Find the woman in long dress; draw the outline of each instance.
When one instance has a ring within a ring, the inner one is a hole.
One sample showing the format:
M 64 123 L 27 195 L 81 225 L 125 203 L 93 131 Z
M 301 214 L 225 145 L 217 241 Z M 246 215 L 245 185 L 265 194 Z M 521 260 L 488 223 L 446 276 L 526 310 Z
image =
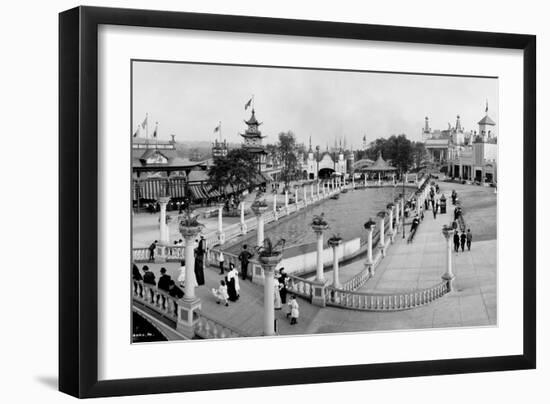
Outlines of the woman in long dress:
M 279 272 L 280 274 L 278 279 L 279 289 L 279 293 L 281 300 L 282 304 L 286 304 L 287 290 L 287 283 L 288 275 L 284 272 L 284 268 L 280 268 Z
M 238 274 L 233 263 L 230 263 L 229 267 L 229 271 L 227 275 L 227 286 L 229 298 L 230 301 L 237 301 L 239 297 L 240 286 L 239 283 Z
M 205 284 L 203 266 L 204 268 L 203 261 L 204 253 L 202 249 L 200 248 L 196 248 L 195 251 L 195 257 L 194 270 L 196 281 L 199 286 Z

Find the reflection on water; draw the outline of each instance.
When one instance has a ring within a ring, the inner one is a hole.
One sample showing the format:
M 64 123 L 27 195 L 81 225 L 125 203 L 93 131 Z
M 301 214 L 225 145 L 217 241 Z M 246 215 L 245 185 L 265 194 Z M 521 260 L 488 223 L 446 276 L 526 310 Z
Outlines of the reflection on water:
M 370 217 L 374 218 L 378 212 L 385 209 L 386 205 L 402 192 L 400 187 L 395 188 L 370 188 L 352 191 L 340 195 L 339 199 L 335 200 L 329 199 L 320 204 L 293 215 L 292 217 L 279 223 L 274 223 L 266 227 L 266 236 L 273 240 L 284 238 L 286 242 L 285 250 L 298 246 L 306 247 L 305 250 L 309 250 L 309 246 L 315 244 L 316 237 L 310 226 L 313 216 L 323 213 L 330 226 L 329 230 L 325 233 L 325 243 L 329 236 L 337 232 L 345 240 L 350 240 L 359 237 L 365 233 L 363 225 Z M 240 244 L 228 250 L 236 253 L 240 248 Z

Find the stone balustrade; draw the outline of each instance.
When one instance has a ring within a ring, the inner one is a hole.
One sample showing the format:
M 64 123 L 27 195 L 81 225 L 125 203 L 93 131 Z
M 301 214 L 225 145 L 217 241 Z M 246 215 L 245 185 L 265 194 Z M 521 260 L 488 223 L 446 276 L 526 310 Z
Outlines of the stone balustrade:
M 133 262 L 142 262 L 149 261 L 149 250 L 146 246 L 142 248 L 133 248 L 132 251 L 132 256 Z
M 237 338 L 250 336 L 218 320 L 215 320 L 201 312 L 198 311 L 199 319 L 195 327 L 195 332 L 198 337 L 205 339 L 228 338 Z
M 179 303 L 179 299 L 174 298 L 167 293 L 157 288 L 156 286 L 147 284 L 142 281 L 133 280 L 133 300 L 138 302 L 149 308 L 162 317 L 164 317 L 174 322 L 174 326 L 177 321 Z
M 181 300 L 171 296 L 167 293 L 160 290 L 155 286 L 147 284 L 142 281 L 133 280 L 133 301 L 140 303 L 150 309 L 159 317 L 158 321 L 175 329 L 178 318 L 178 310 L 180 306 Z M 237 329 L 212 318 L 199 311 L 197 313 L 199 317 L 198 321 L 195 326 L 195 334 L 199 337 L 204 339 L 217 338 L 235 338 L 249 336 Z M 162 322 L 162 318 L 169 320 Z
M 342 289 L 338 289 L 328 286 L 325 294 L 326 298 L 326 305 L 340 307 L 349 309 L 369 311 L 398 311 L 411 309 L 428 304 L 450 292 L 449 286 L 447 281 L 443 281 L 433 286 L 420 290 L 416 290 L 392 294 L 385 294 L 362 292 L 347 291 Z
M 348 291 L 352 291 L 356 290 L 361 287 L 372 277 L 371 273 L 367 270 L 363 270 L 342 285 L 340 289 Z
M 292 275 L 288 275 L 288 281 L 287 290 L 291 293 L 304 298 L 311 300 L 313 296 L 314 281 L 301 278 L 297 276 Z

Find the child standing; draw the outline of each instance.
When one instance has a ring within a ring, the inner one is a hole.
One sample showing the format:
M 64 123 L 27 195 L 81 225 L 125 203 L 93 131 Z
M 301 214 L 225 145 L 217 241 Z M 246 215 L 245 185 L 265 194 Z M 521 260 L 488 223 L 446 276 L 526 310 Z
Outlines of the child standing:
M 291 318 L 290 324 L 293 325 L 297 324 L 297 322 L 299 315 L 299 305 L 296 299 L 296 296 L 292 296 L 288 304 L 290 312 L 289 314 Z
M 224 280 L 220 280 L 220 286 L 216 289 L 212 289 L 212 293 L 216 298 L 216 303 L 219 304 L 223 300 L 225 304 L 225 306 L 228 306 L 228 293 L 226 283 Z

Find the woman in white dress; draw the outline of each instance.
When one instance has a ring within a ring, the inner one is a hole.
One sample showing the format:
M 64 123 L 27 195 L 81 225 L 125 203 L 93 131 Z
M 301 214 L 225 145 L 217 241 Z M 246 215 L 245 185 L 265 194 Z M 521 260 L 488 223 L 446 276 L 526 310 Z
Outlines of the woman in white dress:
M 186 275 L 185 260 L 182 260 L 181 263 L 179 270 L 179 274 L 177 280 L 180 285 L 183 289 L 184 285 L 185 287 Z M 193 287 L 197 287 L 198 285 L 195 278 L 194 273 L 195 272 L 192 272 L 190 281 L 193 283 Z

